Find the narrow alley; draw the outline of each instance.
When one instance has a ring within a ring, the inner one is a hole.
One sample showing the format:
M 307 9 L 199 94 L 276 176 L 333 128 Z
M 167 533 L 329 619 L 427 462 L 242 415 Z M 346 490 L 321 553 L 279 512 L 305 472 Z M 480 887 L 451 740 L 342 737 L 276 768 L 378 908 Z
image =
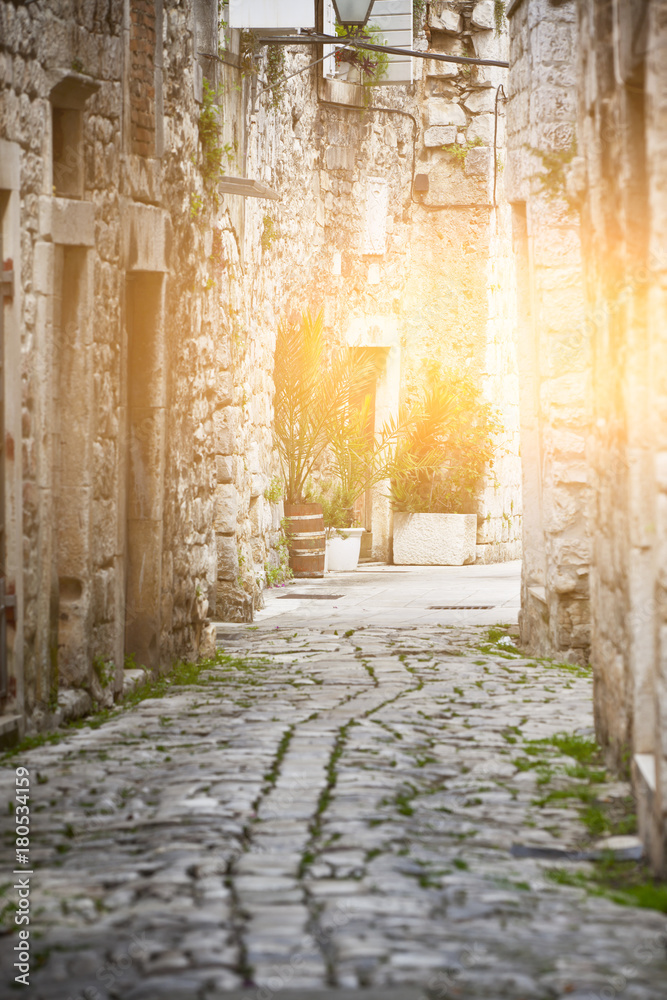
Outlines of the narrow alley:
M 654 910 L 624 906 L 608 897 L 603 878 L 637 858 L 637 837 L 622 836 L 631 809 L 630 786 L 607 775 L 595 752 L 589 669 L 525 657 L 515 648 L 519 568 L 517 563 L 490 567 L 366 569 L 275 589 L 253 625 L 220 625 L 218 657 L 199 666 L 182 665 L 150 691 L 136 692 L 119 712 L 86 720 L 15 758 L 31 775 L 33 935 L 31 995 L 35 1000 L 212 1000 L 241 993 L 250 1000 L 337 995 L 335 988 L 386 998 L 525 998 L 665 998 L 667 918 Z M 12 980 L 14 936 L 2 937 L 4 984 Z M 1 780 L 9 798 L 15 774 L 7 767 Z M 4 815 L 3 826 L 13 836 L 13 816 Z M 434 597 L 453 608 L 433 610 Z

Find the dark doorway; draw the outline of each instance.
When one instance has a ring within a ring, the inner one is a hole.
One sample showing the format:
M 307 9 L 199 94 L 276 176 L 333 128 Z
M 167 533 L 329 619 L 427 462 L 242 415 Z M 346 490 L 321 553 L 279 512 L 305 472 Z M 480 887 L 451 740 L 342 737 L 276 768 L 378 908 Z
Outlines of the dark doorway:
M 157 273 L 139 272 L 128 275 L 126 301 L 128 350 L 127 391 L 128 411 L 126 549 L 126 611 L 125 650 L 127 655 L 133 654 L 137 664 L 152 669 L 158 667 L 160 646 L 160 620 L 165 442 L 165 375 L 163 333 L 163 276 Z

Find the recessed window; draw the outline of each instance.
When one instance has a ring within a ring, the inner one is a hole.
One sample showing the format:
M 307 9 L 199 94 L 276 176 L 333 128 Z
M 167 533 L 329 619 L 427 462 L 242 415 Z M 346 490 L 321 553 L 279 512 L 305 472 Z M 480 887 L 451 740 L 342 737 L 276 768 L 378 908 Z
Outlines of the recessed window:
M 53 193 L 58 197 L 79 198 L 83 197 L 83 160 L 82 137 L 82 113 L 80 109 L 53 107 L 52 112 L 53 168 Z

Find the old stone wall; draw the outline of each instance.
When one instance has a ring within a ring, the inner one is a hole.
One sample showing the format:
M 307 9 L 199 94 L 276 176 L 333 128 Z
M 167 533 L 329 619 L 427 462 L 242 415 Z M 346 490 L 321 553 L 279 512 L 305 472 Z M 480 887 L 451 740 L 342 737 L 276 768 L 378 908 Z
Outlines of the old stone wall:
M 220 606 L 235 616 L 247 615 L 275 558 L 277 511 L 261 492 L 278 470 L 271 453 L 270 420 L 272 353 L 277 320 L 303 308 L 323 309 L 330 343 L 373 347 L 383 354 L 385 368 L 376 393 L 376 427 L 397 409 L 401 396 L 413 386 L 426 362 L 472 367 L 490 400 L 501 409 L 505 431 L 479 507 L 478 558 L 493 562 L 520 554 L 520 480 L 518 450 L 518 396 L 514 331 L 511 243 L 507 208 L 502 191 L 504 105 L 498 102 L 498 206 L 493 203 L 496 89 L 505 71 L 416 60 L 413 87 L 374 88 L 369 97 L 349 83 L 323 78 L 320 66 L 286 84 L 279 103 L 270 91 L 258 99 L 245 120 L 243 174 L 263 181 L 279 194 L 279 201 L 245 200 L 242 216 L 230 214 L 235 197 L 224 195 L 226 237 L 246 255 L 237 270 L 226 268 L 229 282 L 221 298 L 240 305 L 227 322 L 243 330 L 243 351 L 228 357 L 235 403 L 220 415 L 219 508 L 224 515 L 218 526 Z M 504 57 L 506 32 L 497 32 L 490 4 L 439 3 L 415 43 L 439 51 Z M 391 556 L 391 511 L 382 489 L 367 500 L 363 518 L 373 540 L 367 555 L 385 561 Z M 287 45 L 285 73 L 294 72 L 314 57 Z M 227 93 L 239 95 L 239 74 L 225 68 Z M 429 192 L 419 196 L 412 187 L 416 173 L 428 176 Z M 257 90 L 266 86 L 266 58 L 259 53 Z M 242 112 L 226 105 L 225 118 Z
M 522 447 L 525 511 L 522 634 L 526 644 L 551 654 L 565 648 L 569 656 L 586 653 L 590 620 L 596 730 L 611 763 L 624 772 L 631 761 L 641 834 L 655 870 L 664 874 L 667 854 L 667 776 L 665 726 L 664 460 L 665 264 L 665 148 L 667 132 L 667 76 L 664 59 L 667 24 L 663 3 L 582 1 L 578 4 L 515 0 L 509 7 L 511 42 L 509 130 L 510 193 L 516 221 L 522 349 Z M 541 176 L 532 176 L 535 160 L 535 149 Z
M 376 426 L 395 411 L 427 361 L 471 368 L 503 415 L 504 432 L 479 505 L 478 559 L 490 561 L 518 556 L 520 523 L 516 362 L 508 211 L 503 186 L 503 70 L 417 62 L 414 85 L 365 91 L 351 82 L 323 78 L 319 64 L 275 90 L 275 77 L 307 67 L 314 52 L 288 45 L 279 58 L 254 40 L 227 29 L 214 1 L 134 0 L 20 5 L 7 0 L 1 5 L 0 186 L 4 268 L 13 264 L 14 294 L 4 300 L 5 424 L 15 445 L 4 454 L 5 583 L 17 605 L 9 629 L 9 686 L 2 703 L 7 729 L 24 717 L 35 728 L 119 695 L 133 664 L 158 669 L 207 649 L 211 618 L 249 620 L 284 558 L 275 478 L 280 474 L 272 436 L 273 354 L 278 323 L 304 310 L 323 311 L 330 344 L 374 347 L 385 364 L 376 388 Z M 502 56 L 507 40 L 489 2 L 434 4 L 414 43 L 425 50 Z M 391 510 L 381 489 L 366 501 L 367 557 L 391 558 Z M 251 178 L 241 194 L 225 178 Z M 427 176 L 428 191 L 414 184 L 417 174 Z
M 665 277 L 667 262 L 667 230 L 665 226 L 665 145 L 667 141 L 667 75 L 664 58 L 667 27 L 664 5 L 658 2 L 615 4 L 580 3 L 578 74 L 580 99 L 584 248 L 588 325 L 593 339 L 594 421 L 591 455 L 595 498 L 592 585 L 593 650 L 596 726 L 614 764 L 623 769 L 631 756 L 641 832 L 656 870 L 667 871 L 667 794 L 665 664 L 664 494 L 665 490 Z
M 576 196 L 567 182 L 577 162 L 577 132 L 576 73 L 572 61 L 577 41 L 576 3 L 552 3 L 548 0 L 516 0 L 508 5 L 510 33 L 507 194 L 512 206 L 517 273 L 518 338 L 521 396 L 521 443 L 524 509 L 521 631 L 523 643 L 536 653 L 587 663 L 590 640 L 589 570 L 591 559 L 591 483 L 588 452 L 593 418 L 590 331 L 585 318 L 579 215 Z
M 5 464 L 6 512 L 22 505 L 22 520 L 13 520 L 4 564 L 7 584 L 18 596 L 14 623 L 9 626 L 9 685 L 3 704 L 5 722 L 26 716 L 32 728 L 88 709 L 93 701 L 107 704 L 122 687 L 124 658 L 155 669 L 201 649 L 215 582 L 213 511 L 214 462 L 210 441 L 215 404 L 214 339 L 207 303 L 204 240 L 190 213 L 189 195 L 200 177 L 199 106 L 195 98 L 191 6 L 140 0 L 98 4 L 63 1 L 54 4 L 0 4 L 0 109 L 3 266 L 15 265 L 13 297 L 5 307 L 6 383 L 21 387 L 5 403 L 8 420 L 21 429 L 14 439 L 14 463 L 22 462 L 19 476 Z

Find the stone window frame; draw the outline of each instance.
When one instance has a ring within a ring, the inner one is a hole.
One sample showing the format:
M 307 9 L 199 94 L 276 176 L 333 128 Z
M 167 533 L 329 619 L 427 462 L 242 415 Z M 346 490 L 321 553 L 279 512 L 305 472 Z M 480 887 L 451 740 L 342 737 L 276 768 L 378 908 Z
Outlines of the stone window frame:
M 99 90 L 100 84 L 90 76 L 73 71 L 61 71 L 51 88 L 49 98 L 51 111 L 50 122 L 50 136 L 51 154 L 49 161 L 51 171 L 47 190 L 55 196 L 75 200 L 83 200 L 85 193 L 84 133 L 84 107 L 89 98 Z M 56 157 L 57 127 L 64 145 Z

